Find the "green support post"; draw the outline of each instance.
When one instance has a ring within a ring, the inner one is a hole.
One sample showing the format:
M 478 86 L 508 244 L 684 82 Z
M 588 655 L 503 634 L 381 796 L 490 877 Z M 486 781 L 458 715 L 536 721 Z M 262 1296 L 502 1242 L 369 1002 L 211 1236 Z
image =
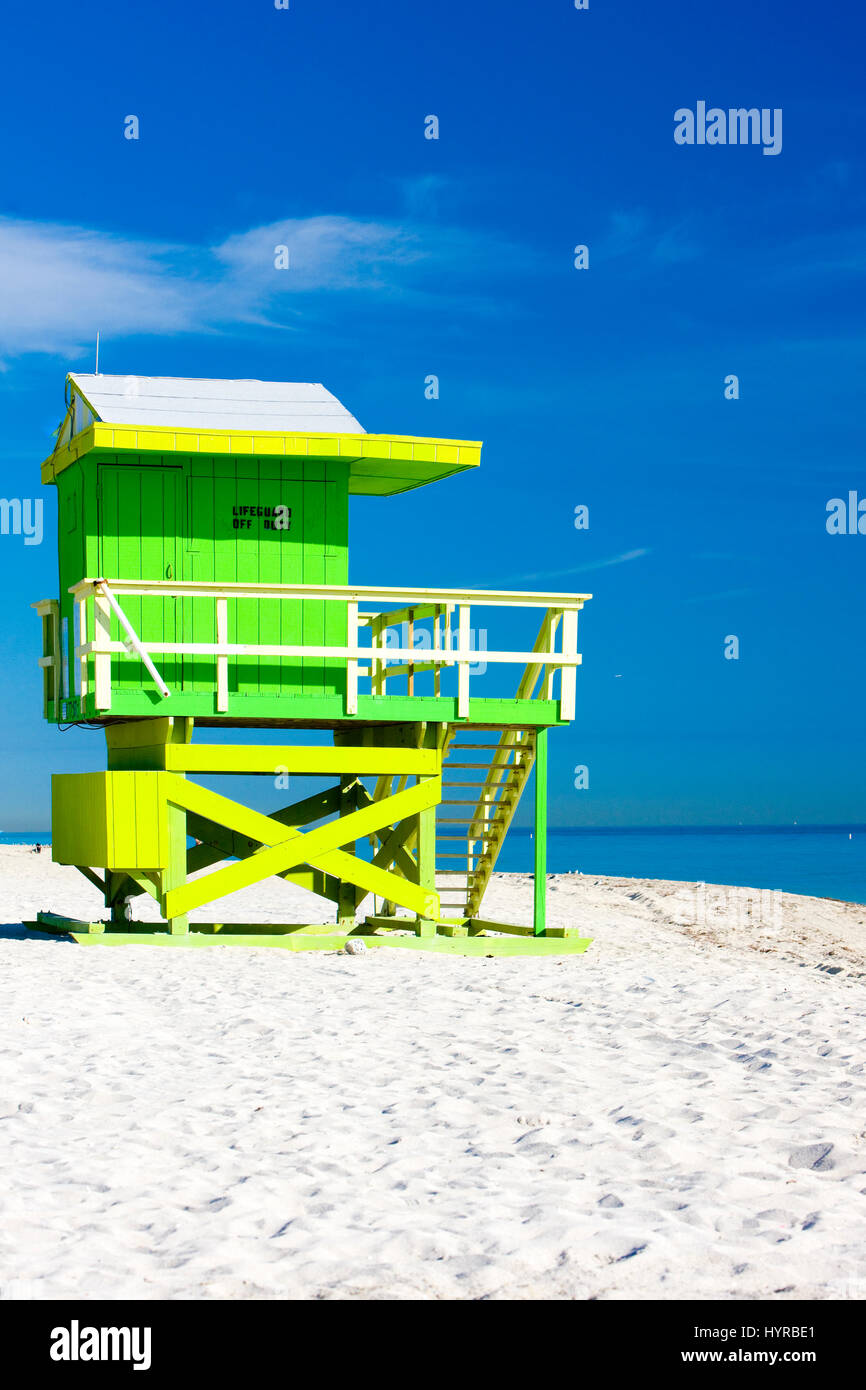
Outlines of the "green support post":
M 534 936 L 544 936 L 546 921 L 547 827 L 547 729 L 537 729 L 534 772 L 535 776 L 534 878 Z

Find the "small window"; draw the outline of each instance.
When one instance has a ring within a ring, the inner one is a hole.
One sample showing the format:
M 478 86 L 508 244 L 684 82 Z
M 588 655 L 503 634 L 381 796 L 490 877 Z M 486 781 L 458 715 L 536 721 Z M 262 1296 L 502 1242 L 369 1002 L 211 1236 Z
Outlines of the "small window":
M 76 435 L 93 423 L 93 415 L 89 407 L 83 399 L 76 393 L 74 399 L 73 433 Z

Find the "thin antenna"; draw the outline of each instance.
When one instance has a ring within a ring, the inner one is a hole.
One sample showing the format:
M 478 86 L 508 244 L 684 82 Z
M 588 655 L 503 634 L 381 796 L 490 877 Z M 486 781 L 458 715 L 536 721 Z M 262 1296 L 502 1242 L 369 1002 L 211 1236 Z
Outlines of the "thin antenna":
M 96 338 L 96 351 L 95 374 L 99 375 L 99 331 L 97 331 Z

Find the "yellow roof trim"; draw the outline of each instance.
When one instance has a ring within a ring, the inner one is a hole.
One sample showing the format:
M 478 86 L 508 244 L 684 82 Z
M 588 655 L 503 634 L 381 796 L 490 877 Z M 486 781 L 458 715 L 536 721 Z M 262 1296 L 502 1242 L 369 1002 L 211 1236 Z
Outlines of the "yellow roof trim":
M 94 449 L 115 452 L 195 453 L 274 457 L 303 457 L 324 460 L 341 459 L 359 467 L 350 470 L 350 492 L 397 493 L 479 465 L 482 442 L 379 434 L 289 433 L 281 431 L 218 430 L 180 427 L 169 429 L 159 426 L 119 425 L 96 421 L 44 461 L 41 470 L 43 484 L 52 482 L 56 475 Z M 411 465 L 403 475 L 399 464 Z

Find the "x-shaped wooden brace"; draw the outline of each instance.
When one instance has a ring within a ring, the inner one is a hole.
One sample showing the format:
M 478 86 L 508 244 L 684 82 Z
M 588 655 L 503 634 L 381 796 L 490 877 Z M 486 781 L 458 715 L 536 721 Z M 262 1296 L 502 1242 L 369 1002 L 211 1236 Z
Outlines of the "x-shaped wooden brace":
M 410 842 L 416 837 L 417 825 L 415 817 L 402 820 L 393 826 L 390 821 L 371 835 L 371 842 L 376 850 L 372 863 L 387 870 L 393 862 L 398 873 L 410 881 L 417 882 L 418 866 L 409 849 Z M 356 791 L 359 801 L 363 805 L 381 804 L 393 798 L 385 794 L 385 787 L 390 788 L 393 780 L 390 774 L 380 778 L 376 788 L 375 796 L 371 797 L 363 783 L 358 784 Z M 355 907 L 359 906 L 370 890 L 359 885 L 355 895 Z M 404 775 L 398 782 L 399 790 L 403 791 L 407 779 Z
M 192 813 L 187 814 L 187 832 L 201 841 L 187 852 L 187 871 L 188 875 L 227 858 L 246 859 L 262 847 L 261 841 L 244 836 Z M 342 789 L 338 786 L 315 794 L 271 814 L 269 818 L 289 827 L 296 828 L 321 819 L 341 809 Z M 332 901 L 339 899 L 339 881 L 329 874 L 306 864 L 295 869 L 283 871 L 279 876 Z
M 441 799 L 441 776 L 425 778 L 417 785 L 370 804 L 314 830 L 301 832 L 172 773 L 159 773 L 167 802 L 264 845 L 263 849 L 191 883 L 182 884 L 165 893 L 161 906 L 166 919 L 179 917 L 200 906 L 273 875 L 282 874 L 304 864 L 407 907 L 423 918 L 439 918 L 439 894 L 338 848 L 436 805 Z

